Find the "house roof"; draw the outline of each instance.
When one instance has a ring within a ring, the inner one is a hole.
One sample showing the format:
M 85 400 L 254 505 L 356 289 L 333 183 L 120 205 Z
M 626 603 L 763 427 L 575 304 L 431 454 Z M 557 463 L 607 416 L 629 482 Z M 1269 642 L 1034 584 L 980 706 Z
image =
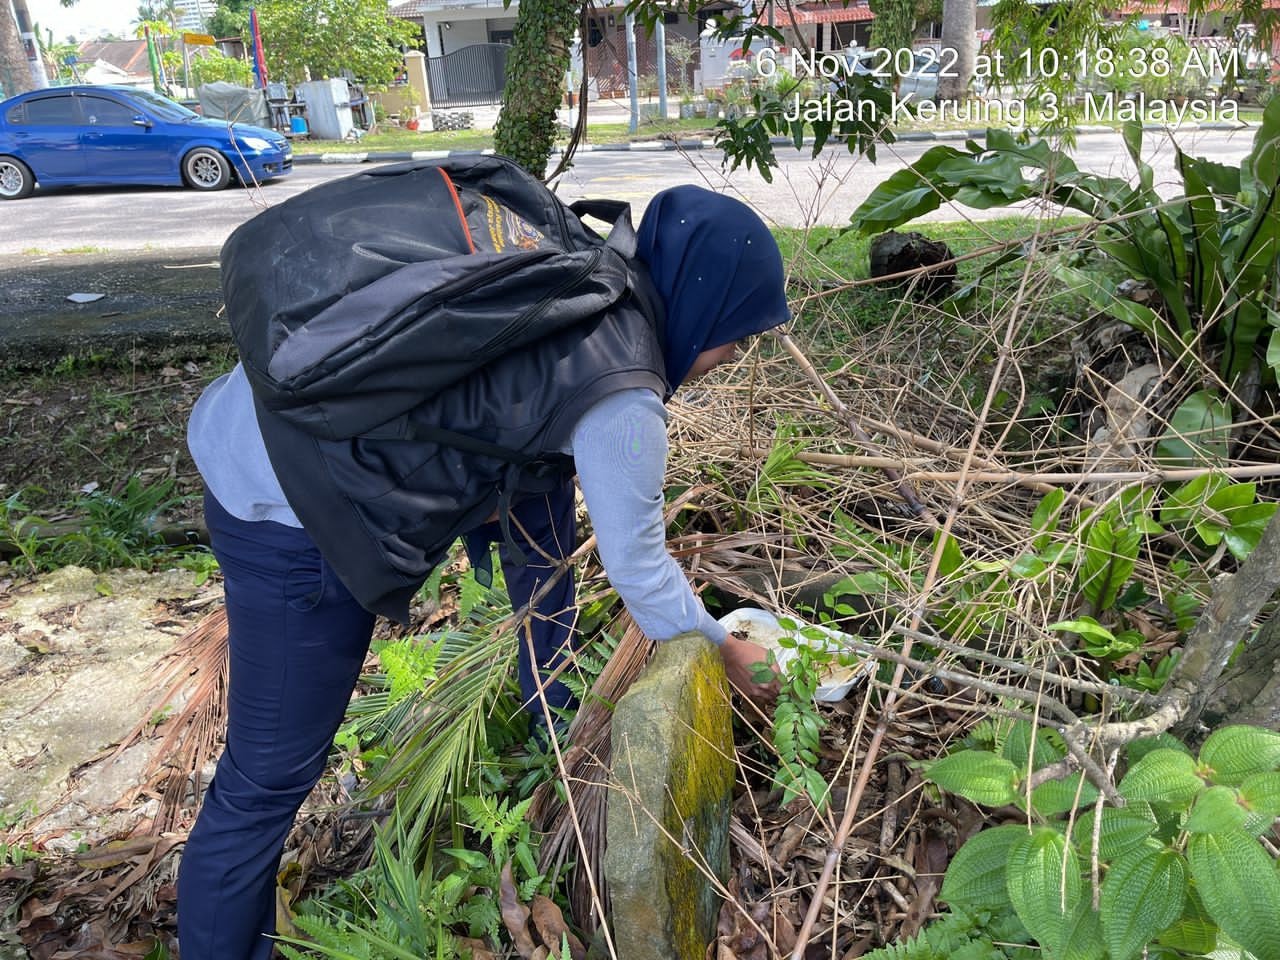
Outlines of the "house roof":
M 868 0 L 853 0 L 847 4 L 838 0 L 826 0 L 826 2 L 799 3 L 792 5 L 789 11 L 784 7 L 779 7 L 777 15 L 783 24 L 789 23 L 792 16 L 798 24 L 835 23 L 864 22 L 873 20 L 875 16 L 870 8 Z
M 145 39 L 114 41 L 92 41 L 79 43 L 77 57 L 81 62 L 91 62 L 102 61 L 120 70 L 125 74 L 131 76 L 150 76 L 150 72 Z
M 391 6 L 388 15 L 401 19 L 414 19 L 422 17 L 433 0 L 403 0 L 405 1 Z

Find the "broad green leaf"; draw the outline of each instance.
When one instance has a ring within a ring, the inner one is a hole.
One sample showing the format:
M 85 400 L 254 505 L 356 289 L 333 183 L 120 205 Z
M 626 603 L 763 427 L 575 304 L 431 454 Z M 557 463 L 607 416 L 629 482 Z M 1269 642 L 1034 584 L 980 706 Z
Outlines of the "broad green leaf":
M 1143 800 L 1186 807 L 1205 785 L 1196 772 L 1196 761 L 1186 754 L 1170 749 L 1156 749 L 1139 760 L 1128 772 L 1120 783 L 1117 791 L 1128 800 Z
M 1220 833 L 1241 829 L 1246 820 L 1247 812 L 1238 802 L 1236 791 L 1230 787 L 1218 785 L 1209 788 L 1199 795 L 1184 828 L 1189 833 Z
M 954 537 L 940 533 L 934 540 L 934 546 L 937 550 L 939 537 L 945 537 L 942 543 L 938 569 L 939 574 L 944 577 L 948 576 L 960 569 L 964 563 L 964 556 Z
M 1087 781 L 1081 784 L 1082 774 L 1075 774 L 1065 779 L 1046 781 L 1033 789 L 1031 795 L 1032 808 L 1043 817 L 1050 817 L 1077 808 L 1087 807 L 1097 799 L 1098 793 L 1097 788 Z
M 1166 523 L 1192 523 L 1203 511 L 1208 498 L 1231 482 L 1225 475 L 1215 472 L 1208 472 L 1174 489 L 1167 497 L 1161 511 L 1161 520 Z
M 1207 954 L 1215 948 L 1218 935 L 1218 928 L 1205 909 L 1193 885 L 1187 891 L 1182 915 L 1175 923 L 1158 936 L 1157 943 L 1197 956 Z
M 1161 733 L 1153 736 L 1140 738 L 1128 744 L 1126 748 L 1126 757 L 1130 765 L 1136 764 L 1143 756 L 1157 749 L 1173 749 L 1193 757 L 1192 751 L 1180 740 L 1171 734 L 1167 733 Z M 1198 607 L 1198 599 L 1191 597 Z
M 1210 916 L 1227 935 L 1259 958 L 1280 958 L 1280 878 L 1270 857 L 1257 841 L 1241 831 L 1218 834 L 1194 834 L 1188 840 L 1187 857 L 1198 892 Z
M 1100 518 L 1091 525 L 1086 536 L 1086 548 L 1079 575 L 1080 586 L 1085 596 L 1097 610 L 1107 610 L 1112 607 L 1123 586 L 1132 575 L 1141 542 L 1141 534 L 1130 525 L 1113 526 L 1109 520 Z
M 989 806 L 1001 806 L 1015 802 L 1017 797 L 1016 786 L 1019 771 L 1007 760 L 985 751 L 964 750 L 950 755 L 928 766 L 925 776 L 944 790 L 964 797 L 976 803 Z
M 1214 783 L 1238 786 L 1251 775 L 1280 769 L 1280 732 L 1238 724 L 1218 729 L 1207 738 L 1200 751 L 1200 762 L 1212 770 L 1210 777 Z
M 1157 444 L 1157 457 L 1166 463 L 1175 466 L 1190 466 L 1225 463 L 1228 454 L 1233 415 L 1230 405 L 1209 391 L 1198 391 L 1187 398 L 1171 416 L 1169 428 Z
M 1228 310 L 1220 322 L 1224 325 L 1225 348 L 1221 366 L 1222 372 L 1228 383 L 1232 382 L 1251 365 L 1254 358 L 1255 347 L 1267 329 L 1266 318 L 1261 305 L 1248 299 L 1241 299 L 1235 305 L 1235 310 Z M 1240 296 L 1241 291 L 1235 290 L 1236 296 Z M 1245 282 L 1242 275 L 1238 282 Z
M 1136 329 L 1146 333 L 1163 346 L 1166 351 L 1177 354 L 1184 348 L 1182 343 L 1157 312 L 1148 307 L 1117 296 L 1114 290 L 1114 285 L 1099 275 L 1057 263 L 1051 268 L 1054 276 L 1070 287 L 1073 292 L 1088 297 L 1093 304 L 1110 315 Z
M 1103 807 L 1101 815 L 1098 856 L 1103 862 L 1109 862 L 1142 845 L 1144 841 L 1156 831 L 1158 825 L 1149 805 L 1141 801 L 1135 801 L 1122 808 Z M 1091 856 L 1095 818 L 1095 811 L 1089 810 L 1078 819 L 1073 830 L 1073 840 L 1077 848 Z
M 1010 574 L 1017 579 L 1034 579 L 1047 569 L 1047 565 L 1044 560 L 1033 554 L 1024 553 L 1014 560 L 1009 569 Z
M 1085 616 L 1077 619 L 1057 622 L 1048 625 L 1047 630 L 1072 632 L 1101 644 L 1111 644 L 1115 639 L 1115 635 L 1107 628 L 1101 625 L 1092 617 Z
M 1062 948 L 1055 957 L 1064 960 L 1103 960 L 1106 950 L 1099 913 L 1093 909 L 1088 897 L 1081 897 L 1064 923 Z
M 901 225 L 939 207 L 943 201 L 953 197 L 958 187 L 947 182 L 936 174 L 938 165 L 951 158 L 969 158 L 967 154 L 950 147 L 938 146 L 930 149 L 914 164 L 893 174 L 874 189 L 870 195 L 852 214 L 851 221 L 854 228 L 865 234 L 877 233 Z
M 1007 870 L 1008 893 L 1016 913 L 1033 937 L 1052 955 L 1059 955 L 1065 940 L 1067 919 L 1073 915 L 1081 896 L 1082 885 L 1079 862 L 1067 839 L 1057 831 L 1048 827 L 1038 827 L 1018 839 L 1010 848 Z
M 1219 317 L 1223 306 L 1225 287 L 1222 271 L 1221 228 L 1216 205 L 1197 168 L 1185 162 L 1186 156 L 1179 148 L 1176 154 L 1185 189 L 1185 208 L 1191 219 L 1195 268 L 1192 272 L 1191 300 L 1198 314 L 1207 318 Z
M 1111 960 L 1129 960 L 1137 955 L 1154 937 L 1177 921 L 1182 914 L 1187 884 L 1187 870 L 1180 855 L 1153 840 L 1113 861 L 1101 886 L 1100 904 L 1101 922 Z
M 1255 548 L 1277 508 L 1276 503 L 1258 503 L 1235 510 L 1231 515 L 1231 526 L 1223 535 L 1231 554 L 1239 560 L 1245 559 Z
M 1264 772 L 1247 777 L 1240 785 L 1240 800 L 1253 812 L 1273 818 L 1280 817 L 1280 772 Z
M 1027 828 L 1017 825 L 1004 825 L 979 832 L 968 840 L 957 852 L 947 868 L 939 898 L 946 903 L 966 909 L 988 909 L 1004 913 L 1010 906 L 1006 880 L 1006 870 L 1009 851 L 1015 841 L 1027 835 Z
M 1036 770 L 1062 759 L 1066 753 L 1065 749 L 1055 742 L 1055 734 L 1044 728 L 1034 728 L 1030 721 L 1020 720 L 1014 723 L 1001 744 L 1001 755 L 1013 764 L 1022 775 L 1027 769 L 1028 758 L 1032 753 L 1032 744 L 1034 740 L 1034 757 L 1031 764 L 1031 770 Z
M 1033 514 L 1031 523 L 1034 534 L 1033 546 L 1037 551 L 1042 550 L 1049 544 L 1049 534 L 1056 530 L 1061 517 L 1062 506 L 1065 501 L 1066 493 L 1062 488 L 1055 488 L 1041 499 Z

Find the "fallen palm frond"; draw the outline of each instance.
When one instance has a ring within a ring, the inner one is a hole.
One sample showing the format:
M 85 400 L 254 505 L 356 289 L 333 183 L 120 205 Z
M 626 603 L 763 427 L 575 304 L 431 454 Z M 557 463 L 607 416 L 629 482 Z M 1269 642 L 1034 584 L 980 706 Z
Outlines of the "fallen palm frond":
M 225 724 L 228 681 L 228 632 L 225 606 L 219 605 L 180 638 L 170 653 L 157 664 L 155 688 L 159 692 L 148 711 L 118 745 L 116 755 L 156 728 L 156 710 L 169 710 L 175 704 L 182 704 L 163 720 L 164 733 L 141 780 L 146 784 L 166 769 L 159 808 L 150 828 L 157 834 L 174 829 L 184 803 L 201 795 L 203 771 L 219 752 Z

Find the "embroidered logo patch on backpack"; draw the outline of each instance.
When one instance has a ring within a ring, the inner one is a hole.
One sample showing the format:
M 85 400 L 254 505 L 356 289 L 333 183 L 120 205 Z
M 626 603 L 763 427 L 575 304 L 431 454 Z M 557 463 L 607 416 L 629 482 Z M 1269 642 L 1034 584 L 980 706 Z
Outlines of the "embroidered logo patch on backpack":
M 502 252 L 509 245 L 524 250 L 533 250 L 539 248 L 545 240 L 545 235 L 532 224 L 487 195 L 482 195 L 486 210 L 486 220 L 490 241 L 495 252 Z

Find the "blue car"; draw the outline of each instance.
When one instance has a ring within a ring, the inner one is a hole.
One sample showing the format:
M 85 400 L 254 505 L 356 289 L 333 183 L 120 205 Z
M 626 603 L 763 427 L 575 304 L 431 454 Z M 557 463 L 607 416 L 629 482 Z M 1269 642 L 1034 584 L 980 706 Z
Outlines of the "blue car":
M 282 135 L 260 127 L 204 118 L 169 99 L 147 91 L 125 87 L 87 85 L 44 89 L 21 94 L 0 103 L 0 200 L 29 197 L 38 183 L 41 187 L 114 184 L 186 185 L 199 190 L 219 190 L 235 179 L 246 185 L 289 174 L 292 168 L 292 147 Z

